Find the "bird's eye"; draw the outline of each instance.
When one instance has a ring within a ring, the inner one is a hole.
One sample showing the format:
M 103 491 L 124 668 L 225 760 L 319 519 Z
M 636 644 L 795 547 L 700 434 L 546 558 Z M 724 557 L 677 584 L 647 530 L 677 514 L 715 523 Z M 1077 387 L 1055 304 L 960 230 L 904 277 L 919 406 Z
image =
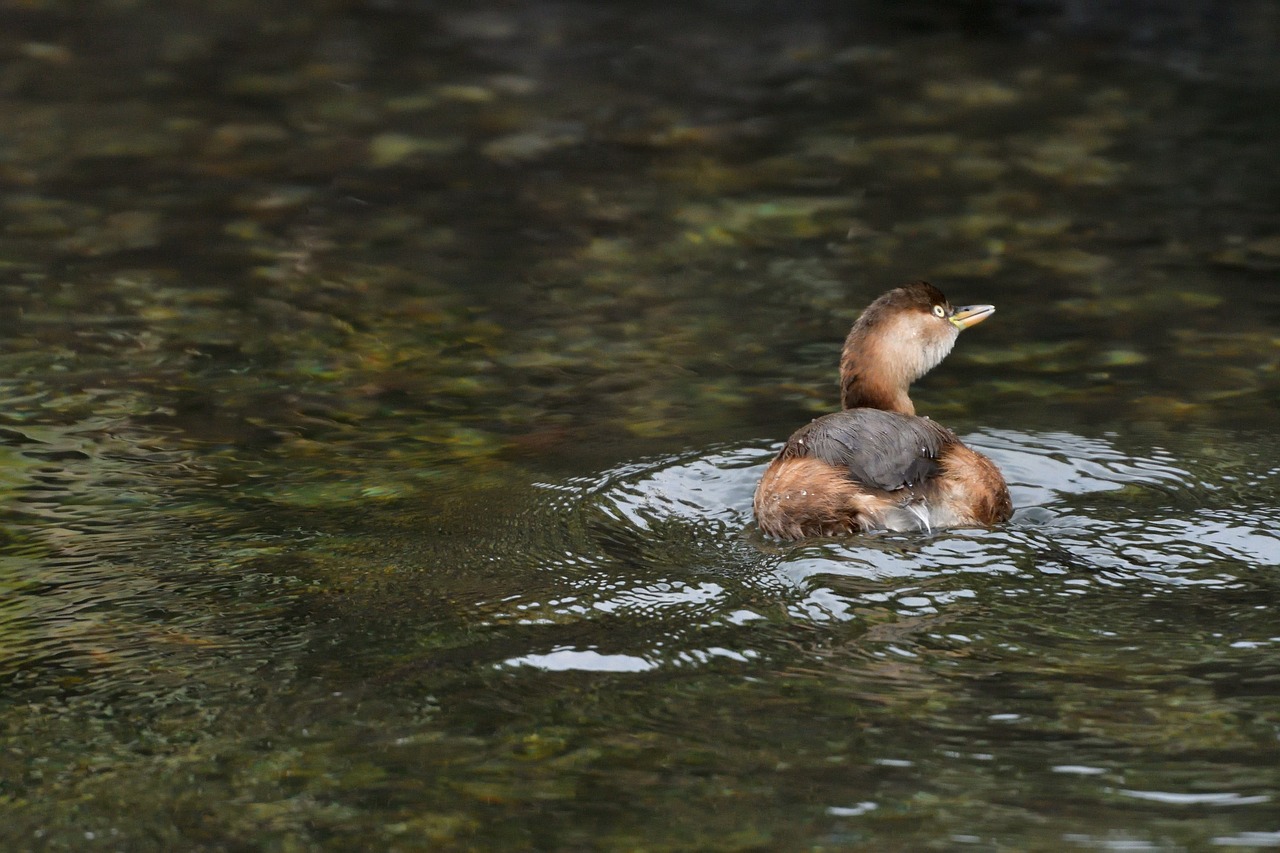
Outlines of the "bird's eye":
M 938 317 L 942 318 L 946 316 L 946 312 L 945 308 L 941 305 L 933 305 L 933 314 Z

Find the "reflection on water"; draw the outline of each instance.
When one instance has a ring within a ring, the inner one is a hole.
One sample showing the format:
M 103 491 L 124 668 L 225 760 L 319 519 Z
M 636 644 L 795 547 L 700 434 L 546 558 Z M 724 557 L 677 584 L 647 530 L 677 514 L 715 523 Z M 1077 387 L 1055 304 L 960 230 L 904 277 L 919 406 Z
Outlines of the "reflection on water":
M 528 522 L 533 525 L 566 525 L 579 535 L 559 542 L 543 562 L 573 593 L 547 602 L 513 599 L 506 617 L 530 624 L 621 613 L 648 620 L 677 613 L 710 627 L 747 624 L 765 616 L 745 609 L 725 613 L 732 593 L 719 582 L 661 579 L 617 582 L 602 586 L 597 575 L 609 565 L 679 565 L 686 576 L 722 577 L 773 595 L 783 586 L 801 597 L 787 605 L 790 620 L 856 620 L 866 606 L 887 607 L 906 616 L 945 612 L 948 605 L 968 603 L 995 578 L 1012 590 L 1029 581 L 1057 584 L 1062 594 L 1087 596 L 1091 588 L 1139 584 L 1147 592 L 1164 586 L 1231 586 L 1242 571 L 1280 563 L 1280 540 L 1272 532 L 1273 506 L 1214 506 L 1205 499 L 1230 500 L 1234 492 L 1180 466 L 1171 453 L 1155 448 L 1147 458 L 1129 457 L 1103 438 L 1086 438 L 1062 432 L 1035 434 L 994 431 L 967 437 L 966 441 L 994 458 L 1006 473 L 1018 512 L 1009 524 L 993 530 L 951 530 L 924 537 L 877 533 L 861 537 L 794 544 L 774 543 L 753 530 L 750 497 L 775 448 L 752 446 L 625 464 L 597 478 L 578 478 L 538 486 L 555 497 Z M 1274 471 L 1250 478 L 1254 502 L 1274 489 Z M 561 648 L 555 660 L 556 668 L 572 668 L 573 655 Z M 585 669 L 598 669 L 596 657 L 585 655 Z M 662 651 L 648 649 L 644 660 L 661 659 Z
M 615 840 L 652 835 L 659 815 L 673 841 L 730 833 L 749 848 L 891 836 L 913 848 L 936 836 L 1027 837 L 1013 826 L 1034 819 L 1038 837 L 1088 845 L 1164 837 L 1265 846 L 1274 799 L 1275 732 L 1265 713 L 1279 640 L 1266 606 L 1278 560 L 1275 467 L 1246 468 L 1267 455 L 1250 449 L 1221 467 L 1169 449 L 1133 457 L 1105 438 L 996 431 L 967 437 L 1004 467 L 1020 509 L 1002 528 L 780 544 L 762 538 L 750 525 L 751 492 L 774 447 L 755 443 L 626 463 L 596 476 L 543 481 L 516 497 L 512 524 L 443 539 L 411 518 L 298 515 L 299 526 L 269 535 L 242 517 L 235 535 L 212 536 L 202 504 L 154 487 L 184 470 L 195 489 L 205 476 L 184 456 L 113 458 L 119 448 L 108 424 L 90 431 L 10 433 L 10 472 L 19 484 L 9 519 L 31 531 L 30 515 L 59 520 L 9 557 L 10 593 L 1 612 L 14 688 L 8 726 L 25 743 L 65 743 L 25 755 L 20 789 L 138 797 L 155 779 L 194 798 L 249 792 L 251 811 L 212 810 L 223 831 L 242 838 L 319 826 L 389 839 L 385 814 L 434 837 L 510 847 L 548 802 L 562 814 L 552 847 L 606 815 Z M 89 806 L 60 824 L 39 818 L 16 825 L 25 833 L 111 830 Z M 76 506 L 87 478 L 109 479 L 119 487 L 119 504 Z M 178 803 L 178 837 L 197 835 L 206 807 L 197 799 Z M 340 588 L 322 566 L 334 558 L 344 563 Z M 80 755 L 105 768 L 84 777 Z M 108 768 L 148 767 L 148 778 Z M 148 532 L 121 519 L 152 519 Z M 1078 832 L 1085 811 L 1096 834 Z M 625 788 L 628 814 L 615 811 Z
M 1275 723 L 1268 712 L 1279 640 L 1267 603 L 1275 593 L 1277 473 L 1262 445 L 1241 448 L 1220 465 L 1171 448 L 1132 456 L 1107 437 L 991 430 L 965 438 L 1003 466 L 1020 509 L 1005 527 L 780 544 L 761 537 L 750 522 L 751 491 L 775 447 L 758 442 L 625 463 L 598 475 L 546 480 L 507 498 L 511 524 L 436 532 L 409 515 L 322 516 L 305 507 L 289 531 L 256 529 L 247 516 L 221 536 L 203 501 L 160 486 L 184 471 L 194 495 L 209 487 L 208 476 L 182 454 L 124 454 L 110 423 L 9 433 L 10 528 L 41 533 L 8 549 L 3 627 L 12 692 L 5 719 L 18 743 L 46 744 L 8 767 L 17 791 L 66 791 L 93 803 L 142 796 L 156 780 L 180 793 L 172 838 L 198 837 L 202 820 L 217 820 L 219 837 L 358 829 L 389 842 L 388 815 L 441 842 L 513 846 L 549 802 L 557 805 L 551 847 L 581 831 L 614 844 L 658 835 L 705 847 L 708 832 L 749 848 L 892 837 L 913 849 L 936 837 L 1029 838 L 1018 826 L 1034 820 L 1037 837 L 1093 847 L 1173 837 L 1179 845 L 1267 846 L 1275 798 Z M 89 804 L 57 820 L 38 812 L 16 826 L 27 838 L 116 830 Z M 119 502 L 76 503 L 95 479 L 118 487 Z M 233 802 L 237 790 L 254 804 L 248 812 L 206 803 Z
M 131 0 L 68 15 L 69 3 L 0 3 L 0 298 L 0 848 L 166 850 L 989 850 L 1277 848 L 1277 442 L 1275 147 L 1276 18 L 1269 2 L 1107 3 L 772 3 L 730 4 L 468 3 Z M 751 491 L 779 436 L 831 405 L 839 342 L 858 308 L 886 286 L 922 276 L 1001 312 L 921 384 L 917 403 L 995 458 L 1009 476 L 1018 512 L 1001 528 L 778 544 L 759 535 L 750 520 Z
M 634 726 L 716 749 L 727 763 L 763 761 L 757 751 L 769 743 L 768 774 L 778 784 L 804 786 L 798 802 L 822 804 L 828 843 L 845 843 L 867 831 L 888 832 L 903 810 L 933 826 L 943 802 L 969 831 L 951 837 L 991 837 L 1009 820 L 1038 819 L 1076 845 L 1129 845 L 1151 834 L 1131 832 L 1132 821 L 1170 833 L 1193 807 L 1219 845 L 1268 845 L 1267 816 L 1280 793 L 1269 768 L 1277 753 L 1256 691 L 1277 675 L 1271 655 L 1280 642 L 1264 601 L 1276 583 L 1264 570 L 1280 561 L 1280 538 L 1275 533 L 1275 470 L 1223 473 L 1163 449 L 1132 457 L 1104 438 L 998 431 L 965 438 L 998 461 L 1007 474 L 1020 511 L 1004 528 L 915 535 L 888 534 L 785 545 L 763 539 L 750 525 L 750 494 L 773 448 L 753 445 L 626 464 L 601 475 L 539 486 L 555 498 L 531 516 L 530 525 L 563 523 L 576 532 L 544 560 L 556 597 L 517 596 L 502 617 L 552 628 L 544 639 L 526 633 L 527 649 L 497 664 L 510 672 L 611 674 L 624 679 L 670 673 L 665 702 L 642 699 Z M 680 677 L 698 665 L 738 685 L 731 725 Z M 1065 831 L 1089 810 L 1097 834 Z M 684 708 L 674 729 L 663 705 Z M 904 844 L 924 843 L 925 831 L 905 833 Z M 1008 801 L 1007 812 L 989 810 L 991 798 Z M 744 793 L 742 803 L 763 807 L 762 798 Z M 1136 814 L 1130 803 L 1150 803 L 1154 810 Z M 609 702 L 607 714 L 628 713 Z

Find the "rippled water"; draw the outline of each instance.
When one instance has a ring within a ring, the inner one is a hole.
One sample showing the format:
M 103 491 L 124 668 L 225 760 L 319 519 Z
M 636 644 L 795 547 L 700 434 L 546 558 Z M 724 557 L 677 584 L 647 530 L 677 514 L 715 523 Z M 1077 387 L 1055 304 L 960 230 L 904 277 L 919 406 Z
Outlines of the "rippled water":
M 12 537 L 5 562 L 10 803 L 30 802 L 7 831 L 32 843 L 118 838 L 125 845 L 281 839 L 303 833 L 318 845 L 380 844 L 562 847 L 656 843 L 738 850 L 816 845 L 911 849 L 959 846 L 1182 848 L 1274 846 L 1277 789 L 1276 664 L 1277 469 L 1271 438 L 1202 433 L 1178 448 L 1123 452 L 1118 437 L 988 430 L 966 437 L 1005 469 L 1019 511 L 1003 528 L 779 544 L 761 537 L 750 522 L 751 490 L 776 446 L 758 441 L 635 460 L 594 475 L 540 481 L 504 501 L 514 512 L 480 521 L 474 503 L 437 528 L 410 513 L 301 511 L 294 526 L 258 525 L 244 509 L 208 507 L 209 472 L 194 457 L 145 451 L 146 440 L 101 421 L 62 430 L 7 431 L 10 462 L 26 466 L 8 516 L 10 536 L 38 532 L 25 546 Z M 38 790 L 79 802 L 56 816 L 23 796 Z M 102 480 L 114 483 L 115 501 L 78 504 Z M 187 490 L 167 491 L 182 470 L 192 477 Z
M 554 497 L 530 521 L 532 528 L 569 518 L 573 534 L 549 546 L 541 562 L 552 574 L 535 594 L 512 596 L 501 618 L 530 628 L 528 647 L 497 666 L 542 672 L 612 674 L 609 690 L 635 694 L 644 731 L 676 751 L 697 745 L 716 752 L 727 814 L 716 825 L 774 825 L 759 843 L 892 844 L 991 844 L 1009 832 L 1036 847 L 1018 826 L 1032 820 L 1045 846 L 1265 846 L 1280 841 L 1270 829 L 1277 795 L 1274 692 L 1277 633 L 1272 606 L 1280 544 L 1274 524 L 1277 470 L 1260 450 L 1253 469 L 1184 461 L 1159 447 L 1131 457 L 1106 438 L 993 431 L 969 437 L 1008 473 L 1018 514 L 1004 529 L 871 537 L 781 546 L 765 541 L 750 526 L 750 495 L 772 448 L 747 446 L 625 465 L 603 476 L 542 485 Z M 695 694 L 713 679 L 734 695 L 730 708 Z M 636 679 L 664 678 L 671 692 L 659 699 Z M 792 804 L 786 817 L 761 818 L 780 796 Z
M 1268 4 L 811 4 L 363 3 L 128 2 L 84 7 L 33 0 L 0 8 L 0 733 L 0 848 L 18 850 L 1183 850 L 1280 848 L 1280 468 L 1275 138 L 1276 20 Z M 1009 477 L 1017 513 L 1000 528 L 776 543 L 753 527 L 751 492 L 780 439 L 833 404 L 839 342 L 858 309 L 888 285 L 921 277 L 999 310 L 912 392 L 918 406 L 994 458 Z
M 911 616 L 946 613 L 949 606 L 973 607 L 978 582 L 990 594 L 1005 580 L 1001 596 L 1035 593 L 1086 597 L 1133 585 L 1141 598 L 1197 587 L 1231 591 L 1260 581 L 1257 574 L 1280 561 L 1280 540 L 1269 530 L 1278 469 L 1233 473 L 1188 470 L 1170 453 L 1154 447 L 1147 458 L 1128 457 L 1105 438 L 1088 439 L 1066 433 L 1028 434 L 992 430 L 966 439 L 996 459 L 1006 473 L 1018 511 L 1011 523 L 996 530 L 946 531 L 927 536 L 882 534 L 793 545 L 770 542 L 751 524 L 751 495 L 775 447 L 751 446 L 625 465 L 602 476 L 539 484 L 551 497 L 526 524 L 572 531 L 526 556 L 552 571 L 565 587 L 562 597 L 537 603 L 514 598 L 507 616 L 524 624 L 561 624 L 619 612 L 635 612 L 653 618 L 698 618 L 708 630 L 723 628 L 750 635 L 753 622 L 767 616 L 741 607 L 741 591 L 755 587 L 769 596 L 785 596 L 787 617 L 819 623 L 865 619 L 864 606 Z M 586 650 L 558 647 L 554 654 L 519 659 L 518 663 L 552 668 L 608 669 L 608 659 Z M 663 578 L 600 588 L 598 571 L 608 565 L 615 582 L 631 560 L 640 566 L 680 567 L 685 580 Z M 657 649 L 634 650 L 618 661 L 639 669 L 659 668 L 670 654 Z M 743 647 L 737 656 L 755 657 L 759 650 Z

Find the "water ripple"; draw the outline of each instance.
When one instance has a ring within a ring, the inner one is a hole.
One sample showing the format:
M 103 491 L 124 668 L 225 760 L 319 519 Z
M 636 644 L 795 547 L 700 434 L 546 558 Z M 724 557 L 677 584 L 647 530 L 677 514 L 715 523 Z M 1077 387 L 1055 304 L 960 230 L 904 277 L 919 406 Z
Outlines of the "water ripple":
M 1107 439 L 1069 434 L 988 431 L 966 439 L 993 457 L 1005 471 L 1018 509 L 1010 524 L 991 530 L 950 530 L 927 535 L 877 533 L 845 539 L 780 544 L 760 536 L 751 519 L 751 496 L 776 446 L 753 444 L 633 461 L 595 476 L 538 484 L 545 497 L 523 523 L 550 532 L 542 543 L 523 556 L 554 576 L 509 601 L 506 611 L 490 614 L 492 621 L 551 626 L 621 617 L 637 638 L 613 624 L 608 638 L 583 646 L 558 643 L 553 629 L 543 647 L 508 659 L 507 665 L 594 668 L 601 650 L 646 661 L 646 668 L 708 660 L 755 659 L 760 649 L 801 628 L 847 623 L 873 626 L 886 617 L 909 621 L 970 612 L 985 600 L 1045 595 L 1074 598 L 1130 587 L 1146 595 L 1163 588 L 1239 588 L 1260 567 L 1280 564 L 1277 511 L 1261 490 L 1274 486 L 1275 470 L 1220 472 L 1183 463 L 1171 452 L 1157 448 L 1142 456 L 1127 455 Z M 1239 483 L 1250 483 L 1255 503 L 1238 506 Z M 660 648 L 651 642 L 658 624 L 670 640 Z M 908 655 L 909 644 L 889 644 L 890 654 Z

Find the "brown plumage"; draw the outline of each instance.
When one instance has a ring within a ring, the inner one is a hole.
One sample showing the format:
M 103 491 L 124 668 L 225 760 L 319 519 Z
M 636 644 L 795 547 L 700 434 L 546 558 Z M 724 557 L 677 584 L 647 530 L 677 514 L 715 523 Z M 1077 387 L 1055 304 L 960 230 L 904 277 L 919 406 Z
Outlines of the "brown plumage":
M 905 530 L 994 525 L 1011 517 L 1012 505 L 1003 476 L 989 459 L 964 445 L 950 430 L 917 415 L 908 394 L 909 385 L 939 363 L 950 351 L 961 329 L 980 323 L 995 310 L 989 304 L 953 308 L 940 291 L 926 282 L 916 282 L 885 293 L 864 310 L 847 336 L 840 362 L 843 411 L 823 416 L 795 432 L 767 469 L 754 495 L 756 521 L 765 533 L 783 539 L 841 535 L 878 528 Z

